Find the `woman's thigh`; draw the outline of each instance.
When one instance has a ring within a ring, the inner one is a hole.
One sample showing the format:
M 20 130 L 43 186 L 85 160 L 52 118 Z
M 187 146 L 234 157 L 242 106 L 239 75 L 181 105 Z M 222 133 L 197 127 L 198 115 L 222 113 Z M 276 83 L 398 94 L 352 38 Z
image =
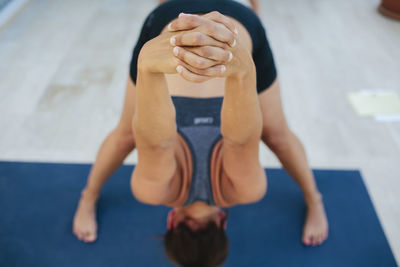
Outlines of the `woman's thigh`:
M 263 125 L 262 130 L 262 138 L 268 145 L 272 145 L 279 142 L 280 139 L 284 140 L 289 132 L 289 128 L 283 109 L 280 90 L 279 82 L 278 77 L 270 87 L 266 90 L 259 94 L 259 101 L 262 114 Z
M 130 77 L 128 77 L 125 92 L 124 104 L 123 107 L 119 122 L 117 128 L 119 130 L 126 134 L 131 134 L 133 138 L 132 123 L 133 117 L 135 110 L 136 92 L 136 88 Z

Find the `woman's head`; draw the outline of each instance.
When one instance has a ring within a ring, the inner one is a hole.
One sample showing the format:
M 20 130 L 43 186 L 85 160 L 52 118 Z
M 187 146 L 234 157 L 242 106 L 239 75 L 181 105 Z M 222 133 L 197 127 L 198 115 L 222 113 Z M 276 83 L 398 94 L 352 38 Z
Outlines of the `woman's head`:
M 164 237 L 164 245 L 167 256 L 173 262 L 185 267 L 196 266 L 203 267 L 220 266 L 225 260 L 228 254 L 229 244 L 228 238 L 225 232 L 226 224 L 226 215 L 221 211 L 217 212 L 216 216 L 209 216 L 207 220 L 196 220 L 192 218 L 183 217 L 178 211 L 172 209 L 168 216 L 168 230 Z

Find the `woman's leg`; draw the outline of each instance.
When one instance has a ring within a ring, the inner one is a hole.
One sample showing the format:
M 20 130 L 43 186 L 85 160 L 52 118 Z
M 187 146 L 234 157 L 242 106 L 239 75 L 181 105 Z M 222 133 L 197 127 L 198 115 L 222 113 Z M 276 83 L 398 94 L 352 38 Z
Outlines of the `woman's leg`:
M 303 192 L 308 209 L 306 220 L 303 233 L 303 242 L 308 245 L 314 245 L 322 243 L 327 237 L 328 233 L 328 225 L 321 196 L 316 185 L 314 177 L 308 164 L 305 151 L 300 141 L 297 137 L 290 129 L 286 121 L 283 110 L 281 100 L 279 83 L 277 79 L 269 89 L 261 93 L 259 97 L 263 118 L 263 123 L 262 140 L 275 154 L 279 159 L 285 169 L 298 184 Z
M 95 215 L 95 207 L 102 187 L 112 174 L 122 163 L 126 157 L 135 147 L 135 142 L 132 130 L 132 119 L 135 108 L 135 87 L 131 79 L 128 79 L 125 96 L 125 101 L 124 106 L 120 120 L 117 126 L 106 138 L 100 148 L 95 162 L 90 172 L 87 183 L 82 192 L 78 207 L 74 218 L 73 231 L 80 240 L 87 242 L 92 242 L 96 240 L 97 236 L 97 227 Z

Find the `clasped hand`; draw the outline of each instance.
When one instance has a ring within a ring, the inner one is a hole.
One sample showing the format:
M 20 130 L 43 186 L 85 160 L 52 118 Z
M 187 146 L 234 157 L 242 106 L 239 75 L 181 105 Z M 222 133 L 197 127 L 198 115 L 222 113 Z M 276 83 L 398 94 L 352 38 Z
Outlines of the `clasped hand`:
M 145 70 L 152 73 L 164 73 L 169 74 L 178 73 L 185 79 L 192 82 L 203 82 L 216 77 L 224 77 L 233 76 L 237 74 L 248 72 L 248 64 L 242 64 L 250 61 L 252 62 L 248 51 L 242 47 L 238 39 L 238 32 L 232 20 L 216 11 L 203 15 L 180 14 L 179 17 L 168 25 L 168 31 L 163 33 L 146 43 L 139 54 L 138 70 Z

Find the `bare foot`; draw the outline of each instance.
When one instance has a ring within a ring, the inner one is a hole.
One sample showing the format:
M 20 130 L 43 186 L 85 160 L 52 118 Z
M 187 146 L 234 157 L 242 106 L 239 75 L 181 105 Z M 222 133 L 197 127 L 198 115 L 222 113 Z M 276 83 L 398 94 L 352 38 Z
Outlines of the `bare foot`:
M 324 207 L 323 201 L 320 195 L 317 200 L 311 201 L 307 204 L 307 214 L 305 224 L 303 230 L 303 234 L 302 241 L 305 245 L 309 246 L 310 245 L 314 246 L 322 244 L 326 240 L 328 236 L 328 223 Z
M 79 240 L 86 242 L 94 242 L 97 238 L 97 233 L 96 210 L 96 200 L 89 199 L 82 194 L 82 196 L 79 202 L 77 210 L 74 217 L 73 224 L 73 232 Z

